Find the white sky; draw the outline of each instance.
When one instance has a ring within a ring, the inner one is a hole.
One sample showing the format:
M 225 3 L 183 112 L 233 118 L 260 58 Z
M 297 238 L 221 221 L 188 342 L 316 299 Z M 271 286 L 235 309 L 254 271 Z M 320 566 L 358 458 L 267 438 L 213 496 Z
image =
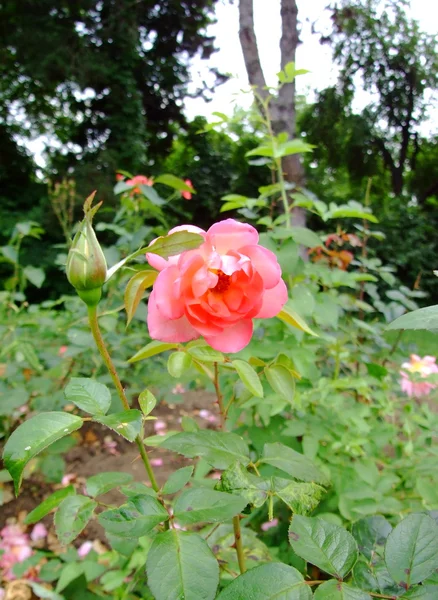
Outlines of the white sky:
M 248 82 L 239 40 L 238 0 L 231 5 L 227 0 L 219 0 L 216 10 L 217 23 L 211 26 L 208 31 L 216 38 L 215 46 L 220 49 L 207 61 L 196 60 L 192 68 L 192 77 L 194 82 L 207 77 L 208 66 L 217 67 L 221 72 L 233 74 L 234 78 L 216 89 L 212 102 L 207 103 L 200 98 L 186 100 L 186 113 L 189 119 L 201 114 L 209 119 L 214 111 L 232 114 L 234 102 L 241 106 L 250 106 L 251 94 L 242 94 L 240 90 L 248 90 Z M 296 62 L 297 68 L 310 70 L 310 73 L 297 78 L 297 93 L 306 95 L 311 102 L 314 98 L 313 90 L 321 90 L 335 83 L 337 79 L 337 69 L 332 63 L 330 45 L 320 45 L 318 35 L 311 35 L 311 25 L 315 21 L 317 31 L 330 31 L 330 17 L 326 8 L 330 0 L 297 0 L 301 43 L 297 49 Z M 255 27 L 260 57 L 266 80 L 268 85 L 276 85 L 276 74 L 279 70 L 280 60 L 279 42 L 281 29 L 280 8 L 280 0 L 253 0 Z M 419 21 L 422 29 L 432 34 L 437 32 L 436 10 L 434 0 L 411 0 L 411 15 Z M 362 90 L 357 95 L 354 106 L 358 109 L 366 105 L 371 97 Z M 438 108 L 433 116 L 434 130 L 438 122 Z

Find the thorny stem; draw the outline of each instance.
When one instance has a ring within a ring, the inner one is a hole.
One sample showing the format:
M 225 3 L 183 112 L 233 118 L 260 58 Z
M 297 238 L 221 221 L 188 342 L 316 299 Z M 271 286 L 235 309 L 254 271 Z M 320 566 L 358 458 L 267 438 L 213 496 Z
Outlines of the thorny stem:
M 240 572 L 242 574 L 246 572 L 246 568 L 243 548 L 241 535 L 240 520 L 240 516 L 238 515 L 233 518 L 233 526 L 235 543 L 235 547 L 237 555 Z
M 240 516 L 236 515 L 233 519 L 234 540 L 235 540 L 234 546 L 235 546 L 237 556 L 240 572 L 242 575 L 246 570 L 244 553 L 241 536 Z M 218 363 L 214 362 L 214 378 L 213 382 L 216 391 L 217 401 L 220 410 L 221 422 L 220 429 L 225 430 L 225 422 L 226 416 L 223 403 L 223 397 L 220 388 Z
M 92 334 L 100 354 L 109 372 L 117 391 L 123 405 L 126 410 L 130 410 L 130 406 L 116 369 L 110 356 L 102 336 L 98 322 L 96 307 L 87 307 L 88 311 L 89 323 Z M 139 449 L 140 454 L 153 489 L 156 493 L 160 489 L 157 482 L 144 445 L 140 435 L 136 437 L 135 441 Z
M 216 361 L 214 364 L 214 376 L 213 383 L 216 391 L 217 403 L 219 407 L 221 423 L 221 429 L 225 428 L 226 413 L 224 408 L 223 397 L 220 389 L 219 378 L 219 371 L 218 364 Z

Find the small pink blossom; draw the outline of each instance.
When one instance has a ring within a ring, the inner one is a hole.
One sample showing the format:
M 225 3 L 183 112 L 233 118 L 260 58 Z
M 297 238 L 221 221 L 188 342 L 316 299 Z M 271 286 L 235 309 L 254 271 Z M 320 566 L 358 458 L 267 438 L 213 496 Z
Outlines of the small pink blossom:
M 433 374 L 438 373 L 438 366 L 436 363 L 436 357 L 430 356 L 426 356 L 422 358 L 418 355 L 412 354 L 409 362 L 403 362 L 400 374 L 402 378 L 400 381 L 402 391 L 406 393 L 410 397 L 419 397 L 428 395 L 434 389 L 438 387 L 435 383 L 424 381 L 419 381 L 418 379 L 425 378 Z
M 110 436 L 105 436 L 103 446 L 106 451 L 110 454 L 116 456 L 120 455 L 120 453 L 117 448 L 117 442 Z
M 261 528 L 263 531 L 267 531 L 272 528 L 277 526 L 279 522 L 277 518 L 275 518 L 271 520 L 263 523 L 261 526 Z
M 154 429 L 156 433 L 156 434 L 161 435 L 165 435 L 165 434 L 167 430 L 167 426 L 165 422 L 161 420 L 158 420 L 154 422 Z
M 86 541 L 78 548 L 77 552 L 79 557 L 83 558 L 89 554 L 89 553 L 93 548 L 93 543 L 90 541 Z
M 46 538 L 48 534 L 48 532 L 46 528 L 43 523 L 39 523 L 37 524 L 36 524 L 32 531 L 30 535 L 30 537 L 32 541 L 36 541 L 41 540 Z
M 69 474 L 65 474 L 62 478 L 61 483 L 65 488 L 67 486 L 77 478 L 77 475 L 73 473 Z
M 157 467 L 159 467 L 163 465 L 163 459 L 161 458 L 152 458 L 150 461 L 152 466 Z
M 138 175 L 131 178 L 133 179 L 126 180 L 125 184 L 132 186 L 144 185 L 149 186 L 153 186 L 153 179 L 142 175 Z M 138 187 L 133 187 L 132 191 L 129 193 L 134 194 L 140 194 L 142 193 L 140 188 Z
M 68 346 L 64 345 L 63 345 L 59 348 L 58 355 L 62 356 L 68 349 Z
M 6 525 L 0 532 L 0 548 L 3 552 L 0 557 L 0 570 L 3 570 L 3 575 L 5 580 L 10 581 L 16 578 L 12 570 L 14 565 L 22 562 L 31 556 L 33 552 L 29 542 L 29 536 L 25 534 L 19 525 Z
M 181 194 L 182 197 L 187 200 L 191 200 L 192 198 L 192 193 L 188 191 L 182 191 Z M 189 179 L 186 179 L 184 183 L 192 188 L 193 187 L 192 183 Z
M 199 412 L 199 416 L 203 419 L 211 423 L 217 423 L 218 421 L 217 417 L 207 409 L 201 409 Z
M 155 254 L 146 254 L 148 262 L 160 272 L 154 284 L 148 305 L 148 327 L 151 338 L 164 342 L 186 342 L 203 336 L 210 347 L 223 352 L 239 352 L 250 342 L 253 332 L 253 318 L 272 318 L 280 312 L 288 298 L 287 288 L 281 277 L 281 268 L 274 253 L 258 244 L 259 234 L 251 225 L 227 219 L 212 225 L 207 232 L 195 226 L 185 225 L 173 229 L 169 232 L 186 231 L 200 234 L 205 240 L 197 249 L 184 252 L 167 260 Z
M 124 175 L 120 173 L 116 173 L 116 180 L 119 181 L 123 181 L 124 179 Z
M 175 395 L 178 394 L 182 394 L 186 392 L 186 390 L 182 384 L 181 383 L 177 383 L 171 391 L 171 393 Z

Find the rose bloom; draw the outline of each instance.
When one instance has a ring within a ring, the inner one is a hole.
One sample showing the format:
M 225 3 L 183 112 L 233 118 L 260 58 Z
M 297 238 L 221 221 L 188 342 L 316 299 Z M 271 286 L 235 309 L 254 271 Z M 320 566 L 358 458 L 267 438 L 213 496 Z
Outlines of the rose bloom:
M 203 336 L 208 344 L 214 349 L 225 352 L 238 352 L 250 342 L 253 331 L 253 318 L 272 318 L 280 312 L 288 297 L 286 285 L 281 277 L 281 269 L 276 257 L 270 250 L 258 245 L 258 232 L 250 225 L 228 219 L 215 224 L 206 232 L 195 226 L 185 225 L 172 229 L 169 233 L 184 230 L 201 234 L 205 241 L 197 248 L 166 259 L 150 253 L 146 255 L 148 262 L 160 272 L 155 282 L 148 304 L 148 325 L 150 336 L 154 339 L 165 342 L 186 342 Z
M 192 193 L 188 191 L 182 191 L 181 194 L 184 199 L 189 200 L 192 198 Z M 186 179 L 185 182 L 188 186 L 193 187 L 192 182 L 188 179 Z
M 418 381 L 418 377 L 423 378 L 433 374 L 438 373 L 438 366 L 436 363 L 436 357 L 430 356 L 426 356 L 422 358 L 417 355 L 413 354 L 410 357 L 410 362 L 406 362 L 402 364 L 402 369 L 399 374 L 403 377 L 400 381 L 402 391 L 406 393 L 410 397 L 418 397 L 428 395 L 430 391 L 436 388 L 437 384 L 425 381 Z M 417 377 L 413 378 L 409 376 L 416 373 Z

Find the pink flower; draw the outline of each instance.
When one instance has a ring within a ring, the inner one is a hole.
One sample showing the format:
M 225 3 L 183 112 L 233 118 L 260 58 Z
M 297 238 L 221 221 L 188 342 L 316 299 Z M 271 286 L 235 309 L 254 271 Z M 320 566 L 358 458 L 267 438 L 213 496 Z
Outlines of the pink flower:
M 134 186 L 142 185 L 153 186 L 153 179 L 142 175 L 138 175 L 131 178 L 133 179 L 126 180 L 125 184 L 133 186 L 135 188 L 129 193 L 133 194 L 138 193 L 136 194 L 140 194 L 142 193 L 140 188 Z
M 3 600 L 5 597 L 6 592 L 5 592 L 4 588 L 0 588 L 0 600 Z
M 435 383 L 420 380 L 426 378 L 430 375 L 438 373 L 438 366 L 436 363 L 436 357 L 430 356 L 426 356 L 422 358 L 417 355 L 413 354 L 410 357 L 410 362 L 406 362 L 402 364 L 402 369 L 399 374 L 403 377 L 400 381 L 402 391 L 406 393 L 410 397 L 419 397 L 428 395 L 430 391 L 438 387 Z
M 186 390 L 182 384 L 181 383 L 177 383 L 171 391 L 171 393 L 175 395 L 178 394 L 182 394 L 186 392 Z
M 272 528 L 277 526 L 279 521 L 277 520 L 279 519 L 275 518 L 270 521 L 265 522 L 261 525 L 261 529 L 264 531 L 267 531 Z
M 152 466 L 159 467 L 163 465 L 163 459 L 161 458 L 152 458 L 150 461 Z
M 93 543 L 90 541 L 86 541 L 78 548 L 77 552 L 79 557 L 83 558 L 89 554 L 93 547 Z
M 228 219 L 215 224 L 206 232 L 196 226 L 186 225 L 174 228 L 169 233 L 177 231 L 188 231 L 201 234 L 205 240 L 200 247 L 166 259 L 150 253 L 146 255 L 148 262 L 160 272 L 155 282 L 148 304 L 148 325 L 150 336 L 154 339 L 165 342 L 186 342 L 203 336 L 208 344 L 214 349 L 225 352 L 238 352 L 250 342 L 253 331 L 253 318 L 269 318 L 277 315 L 287 300 L 287 288 L 281 277 L 281 269 L 275 256 L 270 250 L 258 245 L 258 232 L 250 225 Z
M 119 181 L 123 181 L 125 176 L 120 173 L 116 173 L 116 180 Z
M 77 475 L 73 473 L 69 474 L 67 474 L 62 477 L 61 484 L 62 485 L 65 487 L 69 485 L 73 481 L 77 478 Z
M 120 453 L 117 448 L 117 442 L 110 436 L 105 436 L 104 439 L 104 449 L 109 453 L 117 457 Z
M 182 191 L 181 194 L 182 197 L 187 200 L 191 200 L 192 198 L 192 193 L 188 191 Z M 185 179 L 185 184 L 191 187 L 193 187 L 192 183 L 189 179 Z
M 163 435 L 166 433 L 167 427 L 166 423 L 164 421 L 158 420 L 154 422 L 154 428 L 155 432 L 159 435 Z
M 207 421 L 212 423 L 216 423 L 218 421 L 217 417 L 208 410 L 206 409 L 201 409 L 199 412 L 199 416 Z
M 64 345 L 59 348 L 58 355 L 62 356 L 68 349 L 68 346 Z
M 6 580 L 12 580 L 16 578 L 12 570 L 14 565 L 22 562 L 31 556 L 33 552 L 29 542 L 29 536 L 23 532 L 19 525 L 6 525 L 0 532 L 0 548 L 3 552 L 0 557 L 0 570 L 2 570 Z
M 46 527 L 41 523 L 37 523 L 39 524 L 36 524 L 32 531 L 30 535 L 30 537 L 32 541 L 36 541 L 41 540 L 46 538 L 48 534 Z

